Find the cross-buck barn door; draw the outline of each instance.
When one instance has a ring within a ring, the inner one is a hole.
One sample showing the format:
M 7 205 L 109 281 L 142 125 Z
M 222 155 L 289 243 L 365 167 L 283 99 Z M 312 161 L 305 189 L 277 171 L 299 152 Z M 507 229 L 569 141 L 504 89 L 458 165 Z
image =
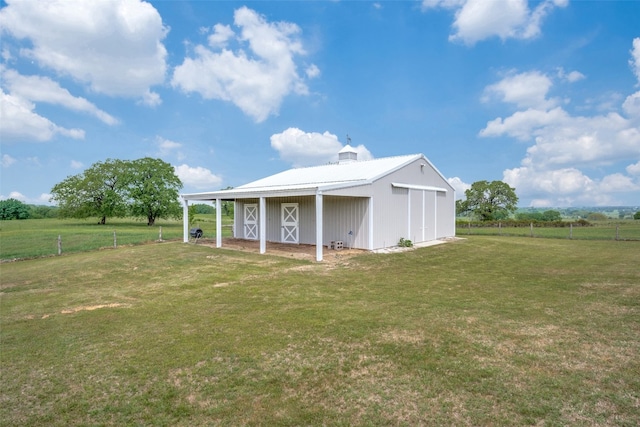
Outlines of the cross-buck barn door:
M 258 238 L 258 209 L 257 204 L 248 204 L 244 206 L 244 239 L 257 240 Z
M 298 203 L 283 203 L 281 206 L 281 243 L 298 243 L 299 239 L 299 223 L 298 225 L 299 212 Z

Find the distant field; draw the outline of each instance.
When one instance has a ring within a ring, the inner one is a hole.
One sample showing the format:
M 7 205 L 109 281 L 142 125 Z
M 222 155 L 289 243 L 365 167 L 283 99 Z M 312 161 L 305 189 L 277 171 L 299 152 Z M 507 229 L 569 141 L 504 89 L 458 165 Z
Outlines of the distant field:
M 127 245 L 144 243 L 159 240 L 161 231 L 163 240 L 181 240 L 183 235 L 183 224 L 181 220 L 157 220 L 154 226 L 148 227 L 144 221 L 132 219 L 108 219 L 107 225 L 99 225 L 96 219 L 79 220 L 75 219 L 40 219 L 36 220 L 22 220 L 0 221 L 0 260 L 27 258 L 55 255 L 58 253 L 58 236 L 62 237 L 62 253 L 70 253 L 114 247 L 114 231 L 117 245 Z M 214 237 L 216 228 L 215 221 L 215 215 L 196 215 L 196 225 L 202 228 L 206 237 Z M 231 219 L 223 216 L 223 236 L 231 235 Z
M 79 220 L 37 219 L 39 220 L 0 221 L 0 260 L 8 260 L 58 255 L 58 236 L 62 237 L 62 253 L 72 253 L 114 247 L 114 231 L 116 232 L 116 245 L 129 245 L 153 242 L 160 239 L 160 227 L 162 227 L 162 240 L 182 240 L 183 226 L 181 220 L 157 220 L 155 226 L 149 228 L 143 220 L 123 219 L 110 219 L 106 225 L 98 225 L 97 219 Z M 640 240 L 640 221 L 626 220 L 614 222 L 595 222 L 593 227 L 554 228 L 534 227 L 532 237 L 547 238 L 611 240 Z M 530 227 L 471 227 L 457 227 L 458 236 L 480 235 L 531 236 Z M 201 227 L 206 238 L 214 238 L 216 227 L 215 214 L 196 216 L 195 226 Z M 232 218 L 223 216 L 223 237 L 232 237 Z
M 136 425 L 179 426 L 218 425 L 535 425 L 636 426 L 640 424 L 640 241 L 536 239 L 522 237 L 475 236 L 455 242 L 394 254 L 366 254 L 329 265 L 294 259 L 170 242 L 79 253 L 2 264 L 0 327 L 1 355 L 0 426 Z
M 521 227 L 476 227 L 458 226 L 456 234 L 460 236 L 477 235 L 528 236 L 529 238 L 533 233 L 533 237 L 549 238 L 611 240 L 636 240 L 640 241 L 640 220 L 621 220 L 619 221 L 596 221 L 592 222 L 592 226 L 582 227 L 575 226 L 571 228 L 568 223 L 566 227 L 533 227 L 533 229 L 527 226 Z

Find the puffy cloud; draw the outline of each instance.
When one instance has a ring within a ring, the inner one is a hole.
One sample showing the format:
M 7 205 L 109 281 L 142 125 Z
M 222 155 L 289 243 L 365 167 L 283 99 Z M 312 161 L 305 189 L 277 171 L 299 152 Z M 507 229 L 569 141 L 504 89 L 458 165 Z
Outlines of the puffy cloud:
M 626 171 L 631 175 L 640 176 L 640 161 L 636 162 L 638 163 L 632 164 L 626 167 Z
M 497 36 L 503 40 L 511 38 L 522 39 L 534 38 L 540 34 L 542 21 L 555 7 L 564 7 L 568 4 L 568 0 L 547 0 L 540 2 L 532 11 L 529 7 L 527 0 L 423 0 L 422 5 L 423 10 L 435 8 L 443 8 L 455 11 L 455 18 L 453 23 L 454 33 L 448 38 L 452 41 L 460 41 L 468 45 L 472 45 L 479 41 Z
M 520 140 L 530 140 L 534 135 L 534 131 L 547 126 L 553 126 L 568 120 L 568 114 L 562 108 L 558 107 L 548 111 L 532 109 L 528 109 L 524 111 L 519 111 L 506 118 L 497 118 L 488 122 L 486 127 L 480 131 L 479 135 L 485 137 L 508 135 L 516 138 Z
M 547 99 L 547 94 L 553 83 L 549 77 L 538 71 L 532 71 L 508 76 L 500 81 L 485 88 L 482 100 L 486 102 L 495 98 L 503 102 L 515 104 L 519 108 L 548 108 L 556 105 L 556 101 Z
M 47 77 L 35 76 L 23 76 L 14 70 L 8 69 L 2 72 L 3 85 L 8 89 L 11 94 L 18 96 L 26 100 L 37 102 L 43 102 L 62 106 L 69 109 L 90 114 L 107 124 L 114 125 L 118 123 L 118 120 L 107 113 L 101 110 L 84 98 L 71 95 L 69 91 L 63 88 L 56 82 Z
M 194 57 L 184 59 L 182 64 L 176 67 L 172 79 L 172 85 L 188 93 L 192 92 L 199 93 L 204 99 L 214 99 L 232 102 L 257 122 L 262 122 L 270 115 L 277 114 L 283 98 L 292 93 L 303 95 L 308 94 L 308 88 L 298 73 L 295 58 L 306 54 L 298 37 L 300 30 L 297 25 L 285 22 L 272 23 L 251 9 L 244 7 L 235 10 L 234 23 L 239 29 L 239 34 L 234 33 L 230 27 L 219 24 L 213 27 L 214 32 L 208 39 L 209 47 L 199 45 L 194 48 Z M 320 71 L 314 64 L 307 68 L 307 77 L 316 77 Z M 234 51 L 230 50 L 225 47 L 233 39 L 242 47 Z
M 609 173 L 596 178 L 587 175 L 586 170 L 600 171 L 605 167 L 640 158 L 640 91 L 628 96 L 621 107 L 626 117 L 615 111 L 589 116 L 579 116 L 570 114 L 546 96 L 553 82 L 540 83 L 537 90 L 522 89 L 522 84 L 515 84 L 512 75 L 502 81 L 487 87 L 483 101 L 493 98 L 515 105 L 520 110 L 505 118 L 497 118 L 488 122 L 485 128 L 480 131 L 478 135 L 485 137 L 505 136 L 533 142 L 527 149 L 519 167 L 504 170 L 504 181 L 516 188 L 521 198 L 533 200 L 531 204 L 549 206 L 603 204 L 615 204 L 617 194 L 640 192 L 640 162 L 626 167 L 627 176 L 623 173 Z M 538 72 L 521 73 L 517 76 L 529 76 L 522 81 L 542 82 L 544 75 Z M 558 77 L 566 78 L 560 72 Z
M 85 135 L 84 131 L 79 129 L 69 129 L 58 126 L 49 120 L 39 115 L 34 112 L 35 105 L 27 100 L 20 97 L 5 93 L 1 88 L 0 91 L 0 139 L 4 142 L 29 141 L 43 142 L 50 140 L 57 135 L 67 136 L 76 139 L 83 139 Z
M 629 61 L 629 63 L 640 85 L 640 37 L 634 39 L 632 43 L 631 58 Z
M 13 199 L 18 200 L 23 202 L 27 202 L 28 198 L 24 195 L 22 193 L 15 191 L 11 191 L 8 197 L 8 199 Z
M 622 108 L 629 118 L 640 119 L 640 91 L 628 96 L 623 103 Z
M 182 147 L 182 144 L 156 135 L 155 142 L 159 149 L 158 155 L 162 157 L 169 156 L 175 152 L 178 159 L 181 160 L 184 158 L 184 154 L 178 150 Z
M 463 180 L 458 177 L 453 177 L 446 180 L 454 187 L 456 194 L 456 199 L 464 199 L 465 197 L 465 191 L 471 188 L 471 184 L 466 183 L 462 181 Z
M 562 68 L 559 68 L 557 74 L 559 78 L 565 80 L 570 83 L 574 83 L 578 81 L 582 80 L 586 78 L 586 76 L 580 72 L 575 70 L 568 73 Z
M 272 135 L 270 139 L 272 148 L 278 151 L 280 158 L 290 163 L 295 167 L 310 166 L 314 166 L 338 161 L 338 152 L 345 146 L 338 140 L 337 136 L 327 131 L 323 133 L 312 132 L 308 133 L 296 128 L 289 128 L 281 133 Z M 367 148 L 363 144 L 354 148 L 358 155 L 358 160 L 371 160 L 373 157 Z
M 174 167 L 177 175 L 185 186 L 200 189 L 213 190 L 221 184 L 222 180 L 220 176 L 214 174 L 208 169 L 201 167 L 192 167 L 185 164 Z
M 159 96 L 149 90 L 150 86 L 163 83 L 165 77 L 167 52 L 162 42 L 168 30 L 162 23 L 160 15 L 151 4 L 138 0 L 62 0 L 40 1 L 9 0 L 7 6 L 0 10 L 0 19 L 3 31 L 18 39 L 27 39 L 30 43 L 20 50 L 20 54 L 36 61 L 40 65 L 70 76 L 80 82 L 87 84 L 93 91 L 114 96 L 139 97 L 146 103 L 151 105 L 159 103 Z

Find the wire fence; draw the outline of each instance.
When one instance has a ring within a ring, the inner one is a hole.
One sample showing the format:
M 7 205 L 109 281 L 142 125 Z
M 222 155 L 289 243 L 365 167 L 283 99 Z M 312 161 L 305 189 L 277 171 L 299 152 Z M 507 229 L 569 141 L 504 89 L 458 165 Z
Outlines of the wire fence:
M 578 223 L 566 223 L 561 226 L 550 227 L 540 223 L 530 223 L 526 225 L 522 224 L 518 226 L 506 225 L 500 222 L 487 224 L 469 222 L 465 223 L 457 222 L 457 235 L 461 236 L 468 235 L 488 235 L 509 236 L 584 240 L 606 240 L 629 241 L 640 241 L 640 221 L 615 223 L 611 222 L 593 224 L 584 222 Z

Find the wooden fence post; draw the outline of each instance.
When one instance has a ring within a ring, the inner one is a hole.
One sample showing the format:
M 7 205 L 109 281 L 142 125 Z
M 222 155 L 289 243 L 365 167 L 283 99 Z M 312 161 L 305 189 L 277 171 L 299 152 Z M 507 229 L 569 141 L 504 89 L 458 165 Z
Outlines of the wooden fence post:
M 501 230 L 501 222 L 499 222 L 499 235 L 502 235 Z
M 113 243 L 114 249 L 117 248 L 117 241 L 116 232 L 114 229 L 113 236 Z
M 533 237 L 533 224 L 531 221 L 530 226 L 530 237 Z
M 160 226 L 159 229 L 159 241 L 163 242 L 162 241 L 162 226 Z
M 569 238 L 572 239 L 573 229 L 573 225 L 571 222 L 570 227 L 570 234 Z
M 619 225 L 616 225 L 616 236 L 615 240 L 618 241 L 619 239 Z
M 61 235 L 58 235 L 57 243 L 58 255 L 61 255 L 62 251 Z

